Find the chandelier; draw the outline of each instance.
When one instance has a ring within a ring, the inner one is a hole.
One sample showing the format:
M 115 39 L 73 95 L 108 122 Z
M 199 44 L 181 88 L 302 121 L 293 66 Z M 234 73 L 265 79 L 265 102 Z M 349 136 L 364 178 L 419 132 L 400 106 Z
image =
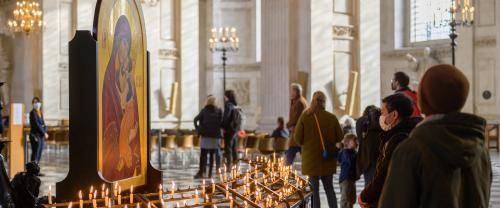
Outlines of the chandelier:
M 27 0 L 29 1 L 16 2 L 16 7 L 13 12 L 13 19 L 8 20 L 8 26 L 11 32 L 24 32 L 28 34 L 32 32 L 36 32 L 41 31 L 44 25 L 43 19 L 42 17 L 43 13 L 40 8 L 40 4 L 35 1 Z

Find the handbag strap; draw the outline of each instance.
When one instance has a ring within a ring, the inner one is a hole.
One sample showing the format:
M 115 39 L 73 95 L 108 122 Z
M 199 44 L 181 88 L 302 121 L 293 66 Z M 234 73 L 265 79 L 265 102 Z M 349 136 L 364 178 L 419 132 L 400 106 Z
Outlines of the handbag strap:
M 313 115 L 315 119 L 317 130 L 318 130 L 321 142 L 321 145 L 324 152 L 326 148 L 325 147 L 323 138 L 322 133 L 321 131 L 319 122 L 317 117 L 315 113 Z

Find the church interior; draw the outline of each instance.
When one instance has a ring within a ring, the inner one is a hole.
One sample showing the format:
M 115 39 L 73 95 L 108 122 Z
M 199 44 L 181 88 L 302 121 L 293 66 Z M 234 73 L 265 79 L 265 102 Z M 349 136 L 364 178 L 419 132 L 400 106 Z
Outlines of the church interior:
M 493 0 L 0 0 L 0 207 L 169 207 L 314 207 L 500 207 L 500 94 L 500 65 L 495 62 L 500 60 L 500 2 Z M 432 183 L 443 183 L 442 187 L 429 189 Z M 415 121 L 408 131 L 401 126 Z M 441 201 L 428 195 L 441 196 Z M 411 143 L 414 148 L 404 152 Z

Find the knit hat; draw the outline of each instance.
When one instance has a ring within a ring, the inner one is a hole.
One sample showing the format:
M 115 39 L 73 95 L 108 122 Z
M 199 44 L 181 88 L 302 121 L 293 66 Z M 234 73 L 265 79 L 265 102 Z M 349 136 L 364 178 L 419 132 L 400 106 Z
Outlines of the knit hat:
M 461 111 L 467 99 L 469 91 L 469 83 L 465 75 L 458 69 L 454 66 L 446 64 L 438 65 L 432 67 L 427 70 L 420 81 L 418 93 L 418 104 L 424 115 L 443 114 Z

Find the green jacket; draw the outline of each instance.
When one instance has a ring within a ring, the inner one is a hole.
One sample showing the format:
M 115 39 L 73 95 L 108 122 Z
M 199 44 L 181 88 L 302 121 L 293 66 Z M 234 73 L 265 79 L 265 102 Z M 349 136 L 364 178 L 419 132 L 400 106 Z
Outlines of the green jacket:
M 415 207 L 430 208 L 438 207 L 455 208 L 488 208 L 492 178 L 492 170 L 488 151 L 484 146 L 484 140 L 485 120 L 475 115 L 457 113 L 444 115 L 438 115 L 428 118 L 413 131 L 408 139 L 400 144 L 393 154 L 387 177 L 379 203 L 379 207 L 386 208 L 402 207 L 409 208 Z
M 295 128 L 294 137 L 295 141 L 300 145 L 302 149 L 301 153 L 302 157 L 302 174 L 310 176 L 326 176 L 333 175 L 336 171 L 336 159 L 332 158 L 327 160 L 323 159 L 322 154 L 322 148 L 318 130 L 314 116 L 308 114 L 306 110 L 300 117 Z M 343 134 L 339 122 L 336 117 L 336 116 L 324 110 L 322 110 L 316 113 L 322 134 L 325 142 L 334 145 L 342 140 Z

